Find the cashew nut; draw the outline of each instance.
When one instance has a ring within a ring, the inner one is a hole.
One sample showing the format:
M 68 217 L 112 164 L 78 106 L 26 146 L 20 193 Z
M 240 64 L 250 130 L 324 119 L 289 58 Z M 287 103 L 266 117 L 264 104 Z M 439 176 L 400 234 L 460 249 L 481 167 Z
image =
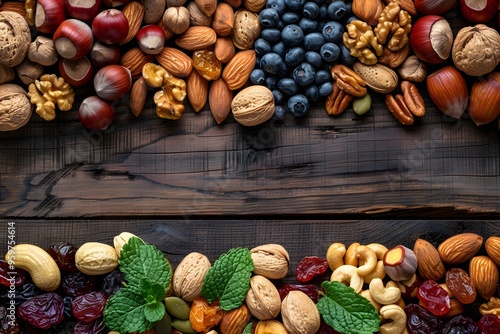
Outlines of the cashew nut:
M 34 284 L 39 288 L 45 291 L 53 291 L 58 288 L 61 280 L 61 274 L 56 262 L 45 250 L 37 246 L 29 244 L 17 244 L 9 250 L 4 259 L 10 264 L 12 263 L 16 267 L 26 270 L 30 274 Z
M 368 290 L 364 290 L 360 292 L 360 295 L 366 298 L 375 308 L 377 312 L 379 312 L 382 305 L 375 301 L 371 295 L 370 291 Z
M 403 309 L 397 305 L 385 305 L 379 311 L 382 321 L 386 320 L 390 320 L 390 321 L 381 325 L 379 330 L 381 334 L 399 334 L 403 333 L 403 332 L 406 327 L 407 317 Z
M 336 269 L 342 265 L 344 265 L 344 259 L 343 261 L 344 256 L 346 253 L 346 248 L 344 244 L 340 243 L 334 243 L 329 246 L 329 247 L 327 251 L 326 258 L 330 268 L 332 271 Z
M 342 265 L 333 271 L 330 281 L 337 281 L 345 284 L 353 288 L 358 294 L 362 289 L 364 283 L 362 277 L 358 275 L 357 271 L 357 267 L 350 265 Z
M 364 281 L 367 285 L 368 284 L 375 278 L 377 278 L 384 279 L 386 275 L 384 264 L 382 260 L 378 260 L 376 264 L 375 269 L 373 270 L 368 274 L 362 277 Z
M 347 248 L 345 256 L 344 261 L 345 264 L 350 265 L 357 267 L 358 265 L 358 258 L 356 255 L 356 248 L 360 246 L 360 244 L 356 242 L 357 243 L 353 243 Z
M 401 297 L 401 290 L 397 287 L 397 283 L 395 287 L 389 282 L 385 287 L 383 281 L 379 278 L 375 278 L 370 282 L 369 287 L 370 292 L 373 298 L 378 302 L 383 305 L 393 304 L 397 302 Z
M 366 245 L 370 248 L 376 253 L 378 261 L 379 260 L 383 260 L 385 254 L 388 250 L 389 249 L 385 246 L 381 244 L 377 243 L 373 243 Z
M 375 268 L 377 264 L 377 257 L 375 252 L 370 248 L 366 246 L 358 246 L 355 251 L 356 257 L 359 259 L 358 262 L 361 265 L 357 269 L 357 274 L 363 277 L 367 275 L 372 272 Z

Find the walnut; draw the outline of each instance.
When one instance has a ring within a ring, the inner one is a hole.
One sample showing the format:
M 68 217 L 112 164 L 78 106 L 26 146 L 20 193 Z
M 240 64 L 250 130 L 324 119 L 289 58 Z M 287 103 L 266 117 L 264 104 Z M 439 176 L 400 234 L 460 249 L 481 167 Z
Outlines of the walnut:
M 480 305 L 479 311 L 481 315 L 490 314 L 494 314 L 498 316 L 500 316 L 500 298 L 492 297 L 490 297 L 489 301 Z
M 40 78 L 43 74 L 45 68 L 40 64 L 33 62 L 26 57 L 17 67 L 16 65 L 16 70 L 20 79 L 24 84 L 28 85 L 35 82 L 35 80 Z
M 13 68 L 2 65 L 0 65 L 0 84 L 6 83 L 11 81 L 14 80 L 15 76 L 15 72 Z
M 48 121 L 55 119 L 55 110 L 56 106 L 62 111 L 67 111 L 71 109 L 74 101 L 74 92 L 70 85 L 61 77 L 58 78 L 55 74 L 45 74 L 40 77 L 40 80 L 35 80 L 35 82 L 29 85 L 29 90 L 28 95 L 31 99 L 31 103 L 36 105 L 36 112 L 44 119 Z
M 59 57 L 54 45 L 53 39 L 41 35 L 36 37 L 35 41 L 30 44 L 28 50 L 28 58 L 32 61 L 40 64 L 44 66 L 49 66 L 53 65 L 57 62 Z
M 365 22 L 358 20 L 353 20 L 347 26 L 347 31 L 343 35 L 343 42 L 349 49 L 351 55 L 358 58 L 363 64 L 372 65 L 377 62 L 377 56 L 381 56 L 383 51 L 383 46 L 379 44 L 375 36 L 371 27 Z
M 180 119 L 185 109 L 183 102 L 187 94 L 186 88 L 186 84 L 184 80 L 174 76 L 166 71 L 165 71 L 163 75 L 162 89 L 160 91 L 156 92 L 153 98 L 156 105 L 156 112 L 159 117 L 174 120 Z
M 411 30 L 411 17 L 406 11 L 401 9 L 397 2 L 390 2 L 384 9 L 379 18 L 379 21 L 374 30 L 375 35 L 380 44 L 384 44 L 388 43 L 387 46 L 390 51 L 397 51 L 403 48 L 407 43 L 409 38 L 408 35 Z
M 31 41 L 31 35 L 29 26 L 24 17 L 17 13 L 8 11 L 0 12 L 0 65 L 11 67 L 16 66 L 21 63 L 26 56 L 29 44 Z
M 494 29 L 481 24 L 474 26 L 462 28 L 458 33 L 453 44 L 452 51 L 452 58 L 455 65 L 458 69 L 471 76 L 480 76 L 493 71 L 500 61 L 500 34 Z
M 31 117 L 32 113 L 32 106 L 23 88 L 14 84 L 2 84 L 0 87 L 0 131 L 10 131 L 15 130 L 25 125 Z

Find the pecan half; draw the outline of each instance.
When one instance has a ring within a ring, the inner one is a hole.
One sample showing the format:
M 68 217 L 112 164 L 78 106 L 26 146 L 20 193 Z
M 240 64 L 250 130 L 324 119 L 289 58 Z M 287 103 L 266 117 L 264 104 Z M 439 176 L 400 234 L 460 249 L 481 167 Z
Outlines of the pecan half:
M 401 84 L 401 89 L 403 93 L 404 100 L 408 108 L 412 114 L 416 116 L 421 117 L 425 115 L 425 106 L 424 101 L 417 88 L 414 84 L 408 81 L 403 81 Z
M 415 122 L 413 116 L 411 112 L 408 108 L 406 104 L 402 95 L 398 93 L 394 98 L 391 94 L 386 94 L 385 98 L 385 102 L 388 109 L 399 122 L 404 125 L 411 125 Z
M 334 81 L 333 85 L 333 89 L 332 94 L 328 95 L 325 103 L 325 107 L 328 115 L 334 115 L 334 116 L 342 114 L 348 106 L 352 100 L 353 100 L 354 96 L 340 89 Z
M 360 77 L 360 76 L 347 66 L 338 64 L 339 65 L 334 65 L 331 69 L 332 76 L 337 84 L 339 89 L 351 95 L 358 97 L 364 96 L 367 92 L 365 80 Z

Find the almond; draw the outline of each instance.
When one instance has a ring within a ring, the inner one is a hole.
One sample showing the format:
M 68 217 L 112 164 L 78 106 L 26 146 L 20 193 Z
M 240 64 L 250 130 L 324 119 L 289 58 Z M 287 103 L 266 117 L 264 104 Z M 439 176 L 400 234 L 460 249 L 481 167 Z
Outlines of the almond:
M 500 265 L 500 237 L 491 236 L 486 240 L 485 244 L 485 248 L 488 255 L 497 265 Z
M 250 318 L 250 313 L 246 305 L 242 304 L 241 306 L 237 308 L 225 313 L 219 325 L 221 334 L 238 334 L 242 333 Z
M 145 104 L 147 93 L 147 85 L 143 77 L 138 78 L 132 86 L 130 94 L 130 107 L 133 114 L 137 117 L 139 116 L 143 109 Z
M 231 90 L 235 90 L 243 87 L 248 80 L 253 69 L 254 69 L 256 58 L 256 54 L 254 50 L 245 50 L 237 52 L 231 60 L 225 67 L 223 71 L 222 76 L 228 86 Z
M 215 12 L 213 16 L 212 27 L 219 37 L 225 37 L 230 35 L 234 26 L 234 10 L 229 4 L 225 3 L 218 4 Z
M 261 30 L 261 26 L 258 14 L 245 9 L 240 9 L 235 12 L 234 27 L 231 33 L 231 37 L 235 46 L 241 50 L 251 49 L 256 39 L 259 38 Z
M 129 69 L 131 73 L 133 79 L 139 78 L 142 74 L 142 68 L 145 64 L 153 61 L 155 55 L 148 55 L 142 52 L 139 47 L 134 47 L 125 53 L 120 60 L 120 64 L 125 67 Z
M 449 238 L 444 241 L 439 245 L 438 250 L 440 256 L 443 262 L 447 264 L 458 264 L 466 262 L 470 259 L 478 252 L 481 247 L 483 242 L 483 238 L 479 235 L 472 233 L 462 233 L 453 236 Z
M 213 15 L 216 10 L 217 4 L 217 0 L 195 0 L 196 3 L 201 10 L 209 17 Z
M 186 77 L 190 74 L 193 69 L 193 63 L 191 58 L 187 54 L 180 50 L 176 48 L 170 47 L 164 47 L 160 53 L 156 55 L 156 59 L 160 64 L 163 67 L 170 73 L 178 77 Z
M 366 65 L 358 62 L 353 65 L 353 71 L 357 74 L 365 81 L 366 85 L 376 92 L 381 93 L 389 93 L 395 90 L 398 84 L 398 76 L 395 71 L 388 67 L 384 65 L 378 63 L 373 65 Z
M 212 28 L 204 26 L 191 26 L 182 34 L 176 38 L 175 43 L 180 47 L 186 50 L 194 51 L 196 50 L 200 50 L 212 45 L 216 42 L 217 37 L 216 33 Z
M 127 43 L 134 39 L 136 35 L 142 24 L 144 16 L 144 5 L 137 1 L 132 1 L 127 3 L 122 10 L 122 12 L 128 20 L 129 26 L 127 36 L 121 44 Z
M 208 97 L 208 81 L 201 76 L 196 70 L 192 70 L 186 79 L 186 83 L 187 95 L 189 101 L 191 105 L 196 112 L 200 111 L 205 105 L 207 101 Z
M 266 0 L 243 0 L 243 4 L 245 8 L 252 12 L 257 13 L 261 11 L 264 7 L 266 4 Z
M 221 37 L 216 40 L 214 47 L 214 53 L 217 59 L 223 63 L 228 63 L 234 56 L 236 52 L 235 46 L 234 45 L 230 37 Z
M 209 95 L 208 99 L 211 112 L 214 118 L 219 125 L 226 119 L 229 114 L 231 110 L 231 104 L 233 95 L 232 92 L 222 78 L 219 78 L 212 82 L 210 86 Z
M 433 280 L 437 281 L 443 277 L 446 270 L 444 265 L 436 248 L 432 244 L 425 240 L 421 239 L 416 239 L 413 250 L 417 258 L 418 264 L 417 269 L 421 277 L 425 280 Z
M 477 291 L 483 298 L 487 300 L 494 295 L 497 289 L 499 278 L 499 272 L 497 267 L 495 263 L 487 256 L 482 255 L 474 257 L 470 260 L 469 267 L 469 274 L 475 286 Z

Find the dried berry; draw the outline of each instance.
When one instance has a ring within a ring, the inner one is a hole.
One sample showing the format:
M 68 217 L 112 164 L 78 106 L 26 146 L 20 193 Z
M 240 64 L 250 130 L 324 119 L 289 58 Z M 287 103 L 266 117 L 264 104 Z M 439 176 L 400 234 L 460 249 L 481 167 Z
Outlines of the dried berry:
M 34 326 L 41 329 L 47 329 L 54 325 L 59 323 L 63 320 L 64 314 L 64 305 L 63 298 L 57 294 L 51 292 L 36 296 L 20 305 L 18 309 L 18 314 L 21 319 Z
M 311 280 L 315 277 L 324 273 L 325 273 L 328 268 L 328 263 L 326 259 L 314 256 L 306 256 L 301 260 L 297 266 L 296 271 L 296 278 L 301 282 L 307 282 Z
M 319 299 L 319 290 L 316 285 L 310 284 L 301 285 L 299 284 L 284 284 L 279 290 L 281 300 L 283 300 L 290 291 L 301 291 L 303 292 L 312 299 L 314 303 L 317 303 Z
M 79 271 L 71 272 L 64 275 L 62 279 L 61 286 L 63 293 L 68 296 L 75 297 L 88 293 L 94 290 L 96 283 L 96 277 L 92 276 L 86 275 Z
M 446 325 L 443 334 L 480 334 L 479 328 L 475 322 L 470 318 L 463 316 L 459 315 L 451 319 Z
M 47 251 L 55 261 L 60 269 L 64 271 L 76 271 L 77 269 L 75 262 L 75 258 L 76 248 L 75 246 L 69 243 L 65 242 L 61 242 L 53 245 L 49 247 Z
M 463 269 L 457 268 L 452 268 L 446 272 L 446 285 L 457 299 L 464 304 L 469 304 L 473 302 L 476 298 L 476 290 L 473 282 L 469 275 Z
M 118 269 L 116 269 L 111 272 L 101 277 L 98 281 L 96 290 L 102 291 L 109 297 L 110 297 L 123 286 L 122 285 L 124 274 Z
M 15 308 L 13 312 L 13 313 L 8 309 L 3 306 L 0 306 L 0 334 L 15 334 L 20 333 L 20 328 L 15 315 Z
M 105 326 L 104 325 L 102 318 L 98 318 L 93 321 L 89 322 L 78 321 L 74 327 L 72 334 L 95 334 L 104 333 Z
M 441 316 L 447 313 L 451 309 L 450 302 L 450 297 L 449 293 L 436 282 L 431 280 L 426 280 L 418 287 L 417 292 L 417 297 L 422 303 L 425 308 L 433 314 L 437 316 Z
M 499 334 L 500 332 L 500 319 L 497 315 L 491 314 L 485 314 L 480 318 L 478 322 L 478 326 L 482 334 Z
M 98 318 L 102 316 L 104 307 L 108 298 L 104 292 L 98 292 L 94 291 L 87 294 L 79 296 L 74 299 L 72 303 L 72 313 L 75 318 L 82 321 L 87 322 L 93 321 Z
M 12 267 L 4 260 L 0 260 L 0 284 L 9 287 L 12 285 L 16 286 L 20 286 L 25 282 L 26 278 L 26 273 L 23 269 Z
M 407 327 L 410 334 L 419 334 L 423 333 L 432 334 L 443 334 L 443 321 L 439 318 L 435 316 L 424 308 L 416 304 L 409 304 L 404 309 L 407 316 Z

